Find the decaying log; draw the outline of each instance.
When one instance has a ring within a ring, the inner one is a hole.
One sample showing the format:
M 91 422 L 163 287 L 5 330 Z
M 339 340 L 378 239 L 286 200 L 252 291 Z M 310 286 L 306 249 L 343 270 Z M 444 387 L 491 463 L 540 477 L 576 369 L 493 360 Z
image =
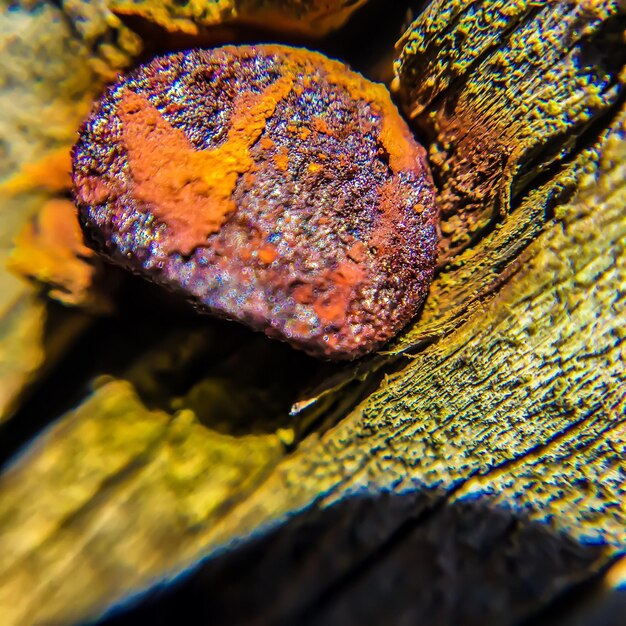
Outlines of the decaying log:
M 64 361 L 79 387 L 74 409 L 53 414 L 56 421 L 6 465 L 0 480 L 0 611 L 4 624 L 73 624 L 133 603 L 129 613 L 106 617 L 109 624 L 172 623 L 185 615 L 189 623 L 373 623 L 514 624 L 551 615 L 619 558 L 626 544 L 625 308 L 626 288 L 626 136 L 624 8 L 619 2 L 436 2 L 420 13 L 399 46 L 394 89 L 431 144 L 432 165 L 441 191 L 444 239 L 455 254 L 445 254 L 422 315 L 382 353 L 340 368 L 323 365 L 229 325 L 197 319 L 132 284 L 122 295 L 127 310 L 95 327 L 96 346 L 111 356 L 83 374 Z M 606 575 L 615 588 L 623 578 L 618 562 Z M 172 306 L 167 325 L 153 309 Z M 8 425 L 24 420 L 31 405 L 26 404 Z M 168 582 L 165 595 L 141 595 Z M 580 613 L 562 618 L 571 625 Z

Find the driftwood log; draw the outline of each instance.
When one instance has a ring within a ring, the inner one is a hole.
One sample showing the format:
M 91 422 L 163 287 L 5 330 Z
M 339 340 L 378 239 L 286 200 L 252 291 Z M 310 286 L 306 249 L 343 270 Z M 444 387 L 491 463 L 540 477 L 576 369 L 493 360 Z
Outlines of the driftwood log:
M 107 268 L 98 268 L 102 283 L 118 285 L 107 315 L 62 306 L 3 270 L 0 276 L 0 396 L 2 471 L 0 478 L 0 621 L 3 625 L 74 624 L 101 618 L 106 624 L 597 624 L 624 623 L 626 520 L 626 16 L 620 0 L 398 2 L 397 8 L 372 0 L 340 34 L 310 45 L 344 56 L 362 71 L 386 79 L 416 131 L 428 146 L 442 211 L 442 251 L 438 273 L 421 316 L 382 352 L 349 365 L 327 366 L 235 326 L 198 317 L 152 290 Z M 148 9 L 133 16 L 109 9 L 124 2 L 4 1 L 0 18 L 0 123 L 1 261 L 10 261 L 14 237 L 48 200 L 64 198 L 64 156 L 91 101 L 112 75 L 159 47 L 212 41 L 211 23 L 189 3 L 183 22 Z M 414 20 L 392 54 L 383 22 L 397 32 L 408 8 Z M 376 33 L 381 46 L 360 49 Z M 169 33 L 155 45 L 154 33 Z

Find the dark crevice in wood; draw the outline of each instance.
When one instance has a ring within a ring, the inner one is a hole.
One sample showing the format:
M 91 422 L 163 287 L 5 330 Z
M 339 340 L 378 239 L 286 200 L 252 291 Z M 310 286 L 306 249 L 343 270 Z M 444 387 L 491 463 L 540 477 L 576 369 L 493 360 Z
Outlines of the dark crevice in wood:
M 597 111 L 589 123 L 580 123 L 566 134 L 549 137 L 523 156 L 523 163 L 511 182 L 511 189 L 502 190 L 504 194 L 511 193 L 509 215 L 528 193 L 546 183 L 565 166 L 578 157 L 583 149 L 591 145 L 623 100 L 623 90 L 612 100 L 616 100 L 604 110 Z M 571 49 L 564 50 L 553 62 L 552 67 L 564 59 L 574 49 L 578 50 L 584 63 L 587 58 L 586 66 L 595 67 L 599 73 L 613 79 L 605 89 L 605 95 L 612 90 L 618 90 L 620 84 L 617 77 L 624 63 L 626 48 L 610 44 L 619 38 L 626 24 L 626 17 L 614 16 L 599 27 L 596 32 L 584 37 L 576 33 Z M 469 240 L 455 243 L 448 250 L 441 248 L 439 267 L 443 267 L 464 251 L 473 248 L 502 221 L 502 207 L 498 206 L 498 196 L 494 194 L 486 198 L 480 211 L 474 211 L 479 223 L 486 216 L 492 216 L 473 232 L 469 232 Z M 448 86 L 429 103 L 427 109 L 416 118 L 414 126 L 426 136 L 429 142 L 441 141 L 429 118 L 429 112 L 452 107 L 460 95 L 465 91 L 467 82 L 473 75 L 470 68 Z M 549 6 L 533 7 L 525 14 L 524 19 L 508 25 L 506 34 L 486 50 L 482 51 L 479 59 L 472 63 L 472 67 L 488 59 L 498 48 L 504 46 L 516 27 L 533 19 Z M 433 170 L 436 186 L 440 191 L 450 187 L 449 175 L 444 175 L 435 166 Z M 444 223 L 450 217 L 463 213 L 465 204 L 447 216 L 443 216 Z M 603 50 L 620 49 L 608 59 Z M 502 171 L 516 167 L 518 163 L 509 163 Z M 552 211 L 548 210 L 546 218 L 552 219 Z
M 622 552 L 594 571 L 590 572 L 590 576 L 567 587 L 553 598 L 547 605 L 533 612 L 528 616 L 514 626 L 623 626 L 626 612 L 626 590 L 617 588 L 609 591 L 603 588 L 603 578 L 609 569 L 625 556 Z M 603 593 L 615 597 L 615 609 L 621 607 L 621 611 L 600 612 L 600 617 L 597 621 L 590 619 L 586 612 L 593 609 L 593 605 Z
M 331 604 L 351 587 L 366 576 L 399 545 L 417 528 L 439 513 L 467 483 L 478 478 L 483 479 L 494 473 L 499 473 L 518 464 L 525 459 L 541 455 L 560 441 L 564 440 L 585 428 L 596 413 L 592 408 L 580 419 L 572 423 L 549 439 L 527 450 L 522 454 L 501 463 L 484 472 L 476 472 L 456 484 L 447 492 L 440 494 L 439 499 L 425 509 L 416 517 L 407 519 L 392 533 L 387 540 L 357 563 L 338 580 L 333 582 L 333 586 L 314 599 L 295 616 L 290 616 L 286 624 L 315 623 L 314 616 Z M 622 426 L 618 424 L 608 424 L 605 428 L 597 432 L 598 436 Z M 584 445 L 587 447 L 595 443 L 595 439 Z
M 612 66 L 606 70 L 613 80 L 606 88 L 607 92 L 613 89 L 618 91 L 613 103 L 593 116 L 589 121 L 574 132 L 552 137 L 544 143 L 536 147 L 532 153 L 525 155 L 526 164 L 522 167 L 516 176 L 518 183 L 514 183 L 511 192 L 511 209 L 518 205 L 530 192 L 547 184 L 552 180 L 556 179 L 559 172 L 579 158 L 584 151 L 594 147 L 602 133 L 612 126 L 618 114 L 626 102 L 626 85 L 620 82 L 618 76 L 626 60 L 626 47 L 622 47 L 619 54 L 615 54 L 611 59 Z M 603 38 L 620 33 L 626 28 L 626 16 L 616 16 L 604 24 L 602 30 L 590 39 L 586 40 L 586 45 L 600 45 Z M 566 142 L 571 142 L 572 146 L 565 157 L 556 159 L 549 157 L 562 151 Z M 557 202 L 550 205 L 546 221 L 554 218 L 553 208 L 567 199 L 568 195 L 559 198 Z M 534 163 L 551 163 L 546 167 L 542 167 L 541 171 L 533 171 Z
M 310 624 L 315 623 L 315 616 L 334 603 L 341 595 L 345 593 L 379 565 L 394 550 L 403 544 L 416 529 L 438 514 L 450 501 L 454 494 L 462 485 L 460 484 L 454 488 L 442 494 L 429 505 L 424 507 L 415 517 L 410 517 L 403 521 L 389 536 L 384 542 L 357 562 L 351 564 L 351 568 L 339 578 L 332 581 L 332 586 L 325 589 L 306 606 L 302 607 L 298 613 L 290 616 L 283 624 Z
M 411 491 L 402 494 L 352 495 L 324 509 L 312 508 L 298 515 L 273 532 L 238 546 L 237 550 L 210 559 L 169 589 L 145 596 L 134 607 L 117 606 L 117 614 L 105 617 L 103 626 L 128 626 L 145 622 L 158 626 L 178 624 L 219 626 L 229 624 L 241 626 L 263 625 L 340 624 L 344 626 L 374 624 L 418 623 L 428 615 L 428 623 L 491 626 L 516 623 L 541 610 L 559 594 L 596 572 L 604 546 L 583 544 L 508 509 L 492 504 L 488 498 L 449 502 L 437 492 Z

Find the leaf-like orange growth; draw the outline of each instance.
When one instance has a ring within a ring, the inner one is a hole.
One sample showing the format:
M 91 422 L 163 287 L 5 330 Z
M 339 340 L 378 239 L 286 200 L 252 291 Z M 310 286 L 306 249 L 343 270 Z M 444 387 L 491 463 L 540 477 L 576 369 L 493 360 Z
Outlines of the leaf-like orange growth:
M 227 216 L 236 209 L 232 194 L 239 176 L 249 171 L 254 164 L 249 151 L 263 131 L 267 120 L 273 113 L 278 102 L 291 92 L 293 79 L 286 77 L 277 80 L 260 94 L 246 93 L 238 98 L 226 142 L 214 149 L 196 150 L 182 130 L 173 127 L 143 95 L 130 91 L 125 91 L 117 111 L 123 126 L 122 135 L 134 186 L 134 195 L 160 220 L 168 225 L 170 234 L 166 249 L 188 255 L 197 247 L 206 244 L 207 236 L 219 231 Z

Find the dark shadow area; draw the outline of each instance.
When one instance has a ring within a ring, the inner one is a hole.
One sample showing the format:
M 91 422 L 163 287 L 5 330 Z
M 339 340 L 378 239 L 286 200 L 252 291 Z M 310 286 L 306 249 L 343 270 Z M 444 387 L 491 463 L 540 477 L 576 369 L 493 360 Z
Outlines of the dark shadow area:
M 604 579 L 605 571 L 603 570 L 590 580 L 579 583 L 558 596 L 546 610 L 523 621 L 519 626 L 623 626 L 626 622 L 626 588 L 606 588 Z
M 313 508 L 296 516 L 266 536 L 235 546 L 221 556 L 208 560 L 186 577 L 143 597 L 139 604 L 122 613 L 120 609 L 98 622 L 104 626 L 153 625 L 294 625 L 307 624 L 342 625 L 387 624 L 484 626 L 519 623 L 542 612 L 568 589 L 590 579 L 606 559 L 604 546 L 582 544 L 507 509 L 491 505 L 488 500 L 443 503 L 441 494 L 416 491 L 402 495 L 354 496 L 323 510 Z
M 115 297 L 116 314 L 88 320 L 86 328 L 73 345 L 27 393 L 15 415 L 0 426 L 0 466 L 4 466 L 19 450 L 56 419 L 76 406 L 91 393 L 94 380 L 107 375 L 130 380 L 147 408 L 172 412 L 184 408 L 192 408 L 203 423 L 213 429 L 235 435 L 257 432 L 274 432 L 277 428 L 294 426 L 294 420 L 288 414 L 299 393 L 314 376 L 323 376 L 325 371 L 331 372 L 338 366 L 316 360 L 281 343 L 249 330 L 241 325 L 199 314 L 183 300 L 136 277 L 109 267 L 112 279 L 120 282 L 120 288 Z M 48 300 L 44 348 L 64 324 L 71 324 L 77 312 Z
M 332 57 L 341 59 L 372 80 L 387 82 L 393 78 L 393 62 L 397 54 L 395 45 L 413 20 L 423 9 L 426 3 L 419 0 L 370 0 L 366 5 L 355 13 L 345 27 L 327 37 L 313 47 Z
M 559 611 L 552 612 L 547 616 L 532 623 L 528 622 L 522 626 L 624 626 L 626 622 L 626 588 L 619 588 L 608 591 L 593 593 L 585 590 L 584 599 L 572 599 L 572 604 L 565 607 L 559 604 Z

